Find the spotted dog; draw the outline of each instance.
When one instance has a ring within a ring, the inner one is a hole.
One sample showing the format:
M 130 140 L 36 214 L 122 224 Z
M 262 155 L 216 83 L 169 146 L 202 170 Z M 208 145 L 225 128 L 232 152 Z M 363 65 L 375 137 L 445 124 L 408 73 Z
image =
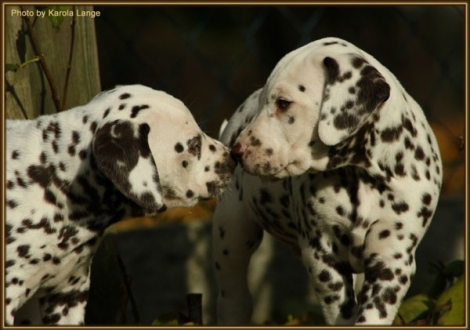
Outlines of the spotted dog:
M 217 321 L 222 324 L 243 324 L 251 322 L 252 301 L 247 287 L 246 273 L 250 257 L 259 245 L 265 230 L 291 245 L 299 252 L 322 308 L 327 324 L 391 324 L 415 272 L 415 251 L 430 223 L 438 201 L 442 179 L 442 165 L 436 139 L 420 107 L 405 90 L 393 74 L 370 55 L 348 42 L 335 38 L 327 38 L 313 42 L 286 55 L 276 66 L 262 89 L 253 93 L 233 115 L 222 133 L 221 141 L 232 148 L 232 154 L 240 163 L 235 172 L 235 178 L 218 202 L 213 222 L 214 259 L 219 284 Z M 355 293 L 352 284 L 353 273 L 364 273 L 363 289 Z
M 42 320 L 45 324 L 83 324 L 89 284 L 89 276 L 91 260 L 105 228 L 116 222 L 129 217 L 155 214 L 168 208 L 191 206 L 203 199 L 214 197 L 228 185 L 235 165 L 226 147 L 203 133 L 188 110 L 181 101 L 163 92 L 139 85 L 118 87 L 100 94 L 89 103 L 58 114 L 42 116 L 34 120 L 6 121 L 6 255 L 5 259 L 6 279 L 6 322 L 11 325 L 22 321 L 15 318 L 15 314 L 30 298 L 39 303 Z

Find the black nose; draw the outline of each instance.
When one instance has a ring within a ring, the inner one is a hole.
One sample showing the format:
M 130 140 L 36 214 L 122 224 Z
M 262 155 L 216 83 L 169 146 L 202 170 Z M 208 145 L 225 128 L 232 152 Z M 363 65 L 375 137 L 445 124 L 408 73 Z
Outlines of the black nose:
M 244 153 L 243 151 L 240 143 L 236 143 L 232 148 L 230 152 L 231 158 L 237 163 L 242 163 L 242 158 Z

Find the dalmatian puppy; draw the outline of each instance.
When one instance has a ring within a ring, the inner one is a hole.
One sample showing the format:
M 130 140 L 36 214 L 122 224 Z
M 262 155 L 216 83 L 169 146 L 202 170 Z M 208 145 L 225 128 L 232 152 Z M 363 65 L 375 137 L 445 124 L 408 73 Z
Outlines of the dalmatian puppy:
M 235 164 L 225 146 L 203 133 L 190 112 L 181 101 L 163 92 L 140 85 L 118 87 L 100 94 L 89 103 L 58 114 L 42 116 L 34 120 L 6 121 L 6 230 L 5 283 L 6 289 L 5 306 L 6 324 L 18 323 L 14 314 L 31 298 L 39 303 L 42 320 L 45 324 L 83 324 L 88 291 L 91 260 L 105 228 L 118 221 L 135 216 L 153 215 L 172 207 L 188 207 L 218 194 L 229 184 Z
M 299 253 L 319 300 L 326 322 L 331 325 L 385 325 L 391 323 L 415 273 L 415 251 L 430 223 L 438 201 L 442 179 L 442 164 L 436 139 L 420 107 L 404 89 L 392 73 L 370 55 L 346 41 L 335 38 L 325 38 L 306 45 L 286 55 L 276 66 L 262 89 L 253 93 L 233 115 L 222 133 L 221 141 L 232 148 L 232 154 L 239 162 L 234 179 L 224 194 L 219 197 L 213 221 L 213 237 L 215 265 L 219 286 L 217 305 L 218 322 L 222 324 L 249 324 L 253 305 L 247 285 L 246 273 L 251 256 L 258 246 L 265 230 L 294 247 Z M 352 274 L 363 273 L 364 281 L 360 292 L 354 292 Z

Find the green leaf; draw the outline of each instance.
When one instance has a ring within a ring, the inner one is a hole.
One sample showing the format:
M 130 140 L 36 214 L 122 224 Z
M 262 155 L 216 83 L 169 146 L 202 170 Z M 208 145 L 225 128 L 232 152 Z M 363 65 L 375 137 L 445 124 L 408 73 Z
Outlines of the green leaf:
M 426 318 L 427 315 L 435 305 L 435 301 L 424 294 L 419 294 L 405 300 L 401 305 L 393 323 L 393 325 L 407 325 L 416 320 Z
M 61 13 L 65 11 L 71 10 L 71 6 L 47 6 L 45 9 L 46 15 L 51 23 L 53 27 L 56 32 L 59 32 L 61 24 L 66 16 Z
M 465 283 L 465 279 L 462 275 L 456 282 L 456 283 L 443 293 L 440 296 L 437 300 L 436 305 L 436 310 L 440 306 L 446 305 L 450 300 L 451 304 L 451 309 L 443 309 L 437 321 L 437 325 L 465 325 L 465 289 L 464 285 Z
M 5 72 L 11 71 L 16 72 L 19 66 L 17 64 L 9 63 L 5 63 Z
M 427 293 L 428 293 L 429 297 L 436 299 L 453 283 L 455 279 L 463 275 L 465 271 L 465 262 L 462 260 L 455 260 L 445 266 L 442 263 L 438 264 L 434 264 L 435 269 L 437 274 L 432 284 Z

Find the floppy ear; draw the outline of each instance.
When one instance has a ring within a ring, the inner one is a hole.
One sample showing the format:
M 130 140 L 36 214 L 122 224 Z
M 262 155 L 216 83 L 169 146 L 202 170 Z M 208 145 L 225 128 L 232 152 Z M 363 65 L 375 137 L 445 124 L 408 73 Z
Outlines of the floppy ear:
M 319 132 L 319 136 L 323 143 L 330 146 L 338 144 L 355 133 L 370 115 L 375 110 L 389 98 L 390 92 L 390 87 L 384 78 L 376 68 L 371 65 L 363 58 L 358 55 L 348 54 L 337 56 L 337 60 L 331 57 L 325 57 L 323 61 L 326 78 L 323 102 L 320 111 Z M 338 62 L 341 61 L 341 68 Z
M 150 213 L 155 213 L 164 209 L 162 193 L 157 169 L 148 144 L 148 135 L 150 131 L 149 125 L 145 123 L 138 124 L 125 120 L 117 120 L 105 124 L 95 132 L 92 147 L 98 169 L 110 180 L 121 193 Z

